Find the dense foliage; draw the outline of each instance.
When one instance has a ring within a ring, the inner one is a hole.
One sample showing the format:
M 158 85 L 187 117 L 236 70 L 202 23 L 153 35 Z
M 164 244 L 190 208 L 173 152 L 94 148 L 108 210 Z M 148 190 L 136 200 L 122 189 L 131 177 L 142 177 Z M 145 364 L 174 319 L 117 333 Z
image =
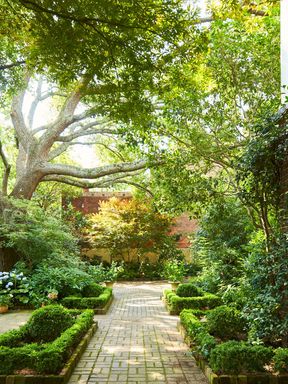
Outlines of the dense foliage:
M 73 235 L 70 229 L 61 219 L 55 215 L 46 215 L 45 211 L 32 203 L 18 200 L 11 200 L 9 207 L 5 209 L 4 214 L 0 217 L 1 239 L 2 246 L 13 248 L 30 267 L 34 267 L 44 260 L 49 260 L 50 265 L 68 265 L 73 255 L 78 254 L 78 240 Z
M 224 285 L 235 284 L 244 273 L 244 261 L 247 259 L 248 253 L 247 247 L 253 228 L 250 218 L 242 205 L 235 199 L 225 199 L 223 198 L 212 201 L 201 218 L 199 222 L 200 227 L 196 234 L 195 240 L 193 244 L 193 256 L 202 266 L 201 283 L 203 287 L 210 291 L 217 291 Z
M 91 73 L 109 89 L 115 91 L 110 96 L 115 101 L 122 94 L 129 95 L 131 100 L 136 97 L 135 83 L 139 85 L 152 80 L 151 75 L 162 67 L 173 58 L 173 51 L 177 51 L 177 42 L 188 29 L 188 15 L 182 7 L 182 2 L 177 0 L 167 1 L 150 0 L 145 3 L 145 9 L 138 3 L 124 1 L 120 3 L 101 1 L 95 8 L 95 3 L 91 0 L 55 3 L 49 0 L 39 1 L 15 1 L 12 8 L 6 1 L 1 1 L 1 7 L 3 18 L 1 25 L 1 64 L 5 70 L 1 79 L 4 84 L 12 85 L 9 80 L 15 81 L 19 75 L 19 67 L 25 63 L 28 67 L 39 72 L 48 71 L 50 76 L 64 84 L 78 78 L 84 73 Z
M 170 255 L 177 254 L 175 242 L 167 235 L 172 224 L 171 219 L 166 215 L 160 214 L 153 209 L 152 202 L 148 200 L 142 201 L 136 199 L 128 200 L 121 200 L 116 198 L 112 198 L 108 201 L 100 202 L 99 212 L 90 216 L 86 230 L 87 234 L 87 238 L 93 248 L 105 248 L 109 249 L 111 259 L 116 258 L 121 260 L 125 251 L 128 257 L 128 261 L 132 261 L 133 256 L 129 255 L 136 251 L 136 259 L 142 263 L 145 259 L 145 254 L 152 252 L 157 253 L 159 256 L 168 257 L 166 251 L 169 245 L 169 251 Z

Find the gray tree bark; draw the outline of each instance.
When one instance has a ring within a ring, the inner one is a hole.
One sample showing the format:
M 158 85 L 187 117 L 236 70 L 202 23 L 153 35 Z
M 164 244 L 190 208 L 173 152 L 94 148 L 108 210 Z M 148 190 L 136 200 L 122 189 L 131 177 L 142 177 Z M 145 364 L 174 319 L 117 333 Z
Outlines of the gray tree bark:
M 40 182 L 52 180 L 76 186 L 89 185 L 88 179 L 91 185 L 108 186 L 122 181 L 127 182 L 127 177 L 131 177 L 135 173 L 148 167 L 148 162 L 144 160 L 117 163 L 93 168 L 82 168 L 60 163 L 56 164 L 51 162 L 82 138 L 85 145 L 95 142 L 95 136 L 103 134 L 114 135 L 118 134 L 117 130 L 108 119 L 91 117 L 96 113 L 91 107 L 79 114 L 76 113 L 77 107 L 81 104 L 81 100 L 86 94 L 91 93 L 89 86 L 91 81 L 90 77 L 85 77 L 74 86 L 74 88 L 69 94 L 65 95 L 64 101 L 58 114 L 52 122 L 40 127 L 33 128 L 34 115 L 41 100 L 54 95 L 53 91 L 42 95 L 42 81 L 38 84 L 35 98 L 26 119 L 23 110 L 23 106 L 26 89 L 25 88 L 14 97 L 12 104 L 11 117 L 16 136 L 19 144 L 19 150 L 16 165 L 16 182 L 10 196 L 18 198 L 31 199 L 35 190 Z M 26 86 L 28 87 L 30 79 L 28 74 L 25 79 Z M 95 84 L 92 89 L 95 91 Z

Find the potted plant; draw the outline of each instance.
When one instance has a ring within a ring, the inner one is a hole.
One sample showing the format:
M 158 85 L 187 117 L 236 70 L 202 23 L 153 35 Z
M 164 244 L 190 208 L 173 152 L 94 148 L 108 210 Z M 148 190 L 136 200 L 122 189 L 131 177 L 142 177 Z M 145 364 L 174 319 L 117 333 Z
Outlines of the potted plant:
M 113 261 L 110 267 L 105 269 L 104 276 L 105 276 L 105 280 L 104 280 L 106 287 L 113 287 L 114 283 L 119 275 L 123 270 L 123 267 L 121 263 L 120 266 L 117 262 Z
M 177 260 L 167 260 L 164 265 L 164 269 L 163 274 L 164 278 L 166 278 L 171 285 L 172 290 L 176 290 L 178 286 L 183 280 L 185 269 L 184 262 L 176 259 Z
M 6 313 L 8 310 L 9 305 L 11 300 L 11 298 L 9 294 L 1 294 L 0 297 L 0 313 Z

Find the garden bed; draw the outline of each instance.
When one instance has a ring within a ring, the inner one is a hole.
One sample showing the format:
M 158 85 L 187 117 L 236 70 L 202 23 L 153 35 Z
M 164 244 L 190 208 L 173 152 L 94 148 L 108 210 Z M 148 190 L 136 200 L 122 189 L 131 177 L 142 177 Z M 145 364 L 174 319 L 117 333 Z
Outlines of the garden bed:
M 213 371 L 209 364 L 209 357 L 213 348 L 217 346 L 216 338 L 209 334 L 205 329 L 202 322 L 197 318 L 201 316 L 201 311 L 186 310 L 181 313 L 178 328 L 186 343 L 191 347 L 193 355 L 197 364 L 202 370 L 208 380 L 209 384 L 288 384 L 288 374 L 284 373 L 256 372 L 243 373 L 239 372 L 231 373 L 221 373 Z M 263 346 L 255 346 L 251 345 L 246 357 L 241 355 L 234 351 L 230 356 L 231 350 L 223 351 L 222 361 L 230 362 L 234 360 L 249 359 L 248 355 L 251 354 L 250 362 L 254 359 L 255 368 L 259 363 L 265 362 L 265 357 L 267 366 L 270 354 L 270 364 L 277 361 L 277 348 L 273 351 L 267 347 Z M 284 368 L 285 364 L 287 369 L 287 360 L 283 359 L 281 362 L 278 355 L 278 364 L 281 363 Z M 256 359 L 260 360 L 255 364 Z M 254 353 L 250 353 L 254 348 Z
M 87 297 L 67 296 L 61 300 L 61 304 L 65 307 L 71 309 L 92 309 L 95 314 L 106 314 L 113 300 L 113 294 L 111 288 L 105 288 L 102 293 L 98 296 L 94 297 L 93 296 Z
M 37 317 L 32 328 L 33 321 L 32 317 L 40 314 L 46 318 L 55 312 L 54 308 L 60 306 L 51 306 L 35 311 L 28 323 L 16 330 L 10 331 L 0 336 L 0 357 L 1 365 L 0 384 L 12 384 L 35 383 L 39 384 L 58 383 L 67 383 L 76 365 L 97 328 L 97 324 L 93 323 L 93 311 L 87 310 L 82 312 L 78 311 L 69 311 L 65 310 L 75 317 L 72 324 L 57 337 L 51 341 L 43 340 L 40 342 L 31 339 L 36 335 L 31 331 L 41 332 L 40 328 L 37 329 Z M 55 325 L 58 323 L 57 314 L 56 312 Z
M 163 294 L 162 299 L 167 309 L 171 315 L 179 315 L 183 309 L 211 309 L 220 305 L 221 305 L 222 301 L 218 296 L 209 293 L 203 292 L 199 289 L 199 296 L 193 296 L 187 297 L 179 296 L 178 293 L 183 288 L 181 287 L 191 285 L 189 284 L 181 284 L 176 291 L 176 292 L 168 289 L 164 290 Z

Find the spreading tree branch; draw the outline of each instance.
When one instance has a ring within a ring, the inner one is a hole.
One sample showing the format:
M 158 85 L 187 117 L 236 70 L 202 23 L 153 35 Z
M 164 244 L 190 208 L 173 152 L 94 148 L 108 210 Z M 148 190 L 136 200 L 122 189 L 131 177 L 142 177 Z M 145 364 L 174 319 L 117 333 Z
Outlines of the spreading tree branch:
M 8 69 L 9 69 L 20 66 L 25 64 L 26 63 L 23 59 L 23 61 L 17 61 L 14 63 L 0 65 L 0 71 L 2 71 Z
M 12 104 L 11 117 L 16 134 L 18 139 L 27 152 L 28 148 L 32 141 L 32 137 L 29 132 L 25 123 L 24 117 L 22 109 L 26 89 L 29 83 L 30 75 L 26 73 L 24 81 L 25 81 L 26 87 L 21 90 L 18 94 L 13 97 Z
M 57 119 L 53 122 L 41 137 L 40 140 L 40 150 L 44 153 L 48 153 L 50 149 L 60 134 L 70 125 L 74 122 L 74 113 L 81 99 L 84 95 L 87 87 L 91 79 L 89 76 L 85 76 L 78 84 L 76 88 L 70 94 L 67 98 L 59 114 Z
M 121 180 L 117 183 L 120 184 L 126 184 L 131 185 L 137 188 L 138 189 L 142 190 L 149 194 L 153 199 L 154 195 L 151 190 L 147 188 L 147 187 L 133 181 L 127 180 L 122 180 L 121 182 Z
M 137 160 L 139 161 L 120 163 L 102 166 L 94 168 L 81 168 L 69 165 L 61 164 L 51 164 L 47 163 L 45 167 L 45 175 L 58 175 L 69 176 L 81 179 L 95 179 L 115 174 L 120 174 L 139 170 L 147 168 L 151 164 L 146 160 Z
M 92 182 L 87 180 L 82 180 L 76 179 L 72 177 L 67 176 L 55 175 L 45 176 L 41 181 L 41 182 L 45 182 L 49 181 L 58 182 L 77 187 L 84 188 L 104 188 L 112 186 L 123 181 L 125 178 L 139 175 L 139 172 L 130 172 L 120 175 L 115 175 L 111 177 L 104 177 L 103 179 Z
M 38 82 L 36 91 L 36 95 L 33 101 L 32 101 L 28 115 L 28 122 L 30 129 L 32 129 L 35 113 L 41 97 L 41 93 L 43 81 L 41 78 Z
M 73 13 L 69 12 L 65 13 L 56 11 L 52 9 L 46 8 L 33 1 L 29 0 L 18 0 L 25 8 L 35 11 L 34 12 L 51 14 L 63 19 L 78 23 L 82 25 L 85 24 L 91 27 L 94 23 L 102 25 L 100 24 L 108 25 L 112 27 L 118 27 L 126 29 L 138 29 L 146 31 L 161 36 L 157 32 L 151 29 L 138 24 L 125 24 L 118 21 L 98 18 L 92 17 L 76 17 Z

